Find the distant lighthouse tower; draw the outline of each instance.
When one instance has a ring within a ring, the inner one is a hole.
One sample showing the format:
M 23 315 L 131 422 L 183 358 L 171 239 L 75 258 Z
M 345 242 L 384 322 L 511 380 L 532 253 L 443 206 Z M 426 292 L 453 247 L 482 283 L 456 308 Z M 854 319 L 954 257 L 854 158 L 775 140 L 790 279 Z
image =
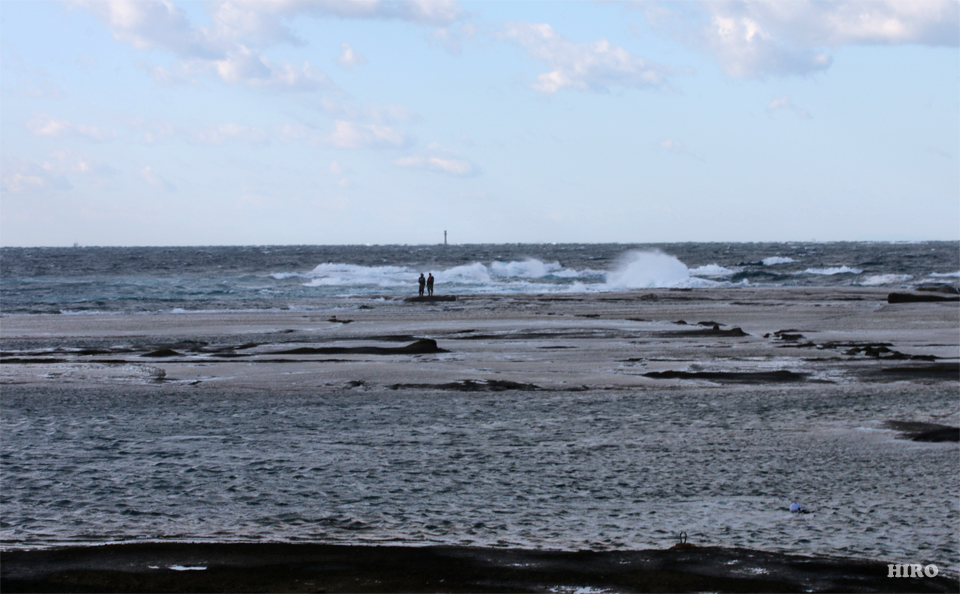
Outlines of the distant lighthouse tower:
M 444 230 L 444 245 L 447 245 L 447 232 L 448 231 Z

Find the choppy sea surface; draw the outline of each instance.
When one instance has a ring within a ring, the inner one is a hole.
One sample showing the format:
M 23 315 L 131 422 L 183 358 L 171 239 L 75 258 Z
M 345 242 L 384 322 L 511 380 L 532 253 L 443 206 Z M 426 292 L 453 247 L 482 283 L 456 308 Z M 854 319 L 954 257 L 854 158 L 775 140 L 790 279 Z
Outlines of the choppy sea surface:
M 834 243 L 537 244 L 401 246 L 272 246 L 137 248 L 0 248 L 0 312 L 5 313 L 175 312 L 196 310 L 307 309 L 317 307 L 325 298 L 343 296 L 383 297 L 415 294 L 418 274 L 433 273 L 440 294 L 591 292 L 662 287 L 771 286 L 865 286 L 899 288 L 960 283 L 960 242 L 874 243 Z

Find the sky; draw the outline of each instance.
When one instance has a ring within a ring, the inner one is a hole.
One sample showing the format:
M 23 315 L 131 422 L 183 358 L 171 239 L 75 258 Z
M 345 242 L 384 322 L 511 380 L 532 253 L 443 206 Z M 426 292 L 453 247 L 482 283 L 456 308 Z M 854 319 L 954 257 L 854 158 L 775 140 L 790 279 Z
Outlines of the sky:
M 960 240 L 960 1 L 739 0 L 683 1 L 222 0 L 184 2 L 147 0 L 1 1 L 0 9 L 0 246 L 141 245 L 416 244 L 464 243 L 744 241 Z

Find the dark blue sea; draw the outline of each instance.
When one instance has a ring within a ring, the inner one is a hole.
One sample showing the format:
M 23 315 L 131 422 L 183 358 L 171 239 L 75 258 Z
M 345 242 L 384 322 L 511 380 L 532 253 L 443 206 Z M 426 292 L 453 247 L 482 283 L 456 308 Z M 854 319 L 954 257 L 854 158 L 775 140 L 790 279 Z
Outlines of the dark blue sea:
M 433 273 L 440 294 L 599 292 L 630 289 L 789 286 L 856 286 L 902 288 L 942 285 L 956 286 L 960 280 L 960 242 L 877 243 L 873 242 L 834 243 L 535 244 L 311 246 L 0 248 L 0 310 L 4 314 L 167 312 L 207 310 L 291 310 L 316 308 L 325 298 L 346 296 L 379 298 L 414 294 L 419 273 Z

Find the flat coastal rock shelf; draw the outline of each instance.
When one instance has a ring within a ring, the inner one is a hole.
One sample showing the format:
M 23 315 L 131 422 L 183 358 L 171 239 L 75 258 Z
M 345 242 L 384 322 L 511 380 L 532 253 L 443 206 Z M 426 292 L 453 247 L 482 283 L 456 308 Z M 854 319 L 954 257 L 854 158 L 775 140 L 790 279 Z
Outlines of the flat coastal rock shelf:
M 320 543 L 366 547 L 464 547 L 479 555 L 482 550 L 597 552 L 668 550 L 684 531 L 695 546 L 875 562 L 936 564 L 945 579 L 955 579 L 960 560 L 957 543 L 960 502 L 956 479 L 960 417 L 960 307 L 953 301 L 888 302 L 888 290 L 858 287 L 764 287 L 537 295 L 464 295 L 443 303 L 334 297 L 311 311 L 279 311 L 3 316 L 2 321 L 3 540 L 6 551 L 112 542 L 199 542 L 211 547 L 253 542 Z M 790 514 L 792 502 L 800 502 L 809 514 Z

